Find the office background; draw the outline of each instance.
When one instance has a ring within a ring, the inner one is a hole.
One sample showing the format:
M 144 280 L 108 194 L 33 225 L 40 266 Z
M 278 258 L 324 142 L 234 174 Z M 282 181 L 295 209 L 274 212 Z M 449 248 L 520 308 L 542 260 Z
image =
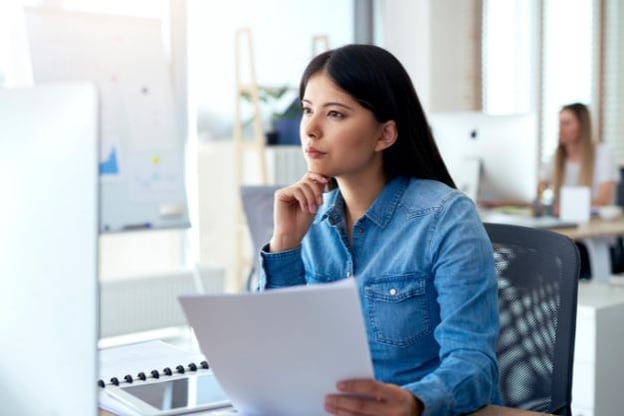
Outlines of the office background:
M 624 18 L 624 0 L 326 0 L 307 3 L 294 0 L 178 1 L 154 0 L 13 0 L 0 5 L 0 80 L 6 87 L 28 83 L 30 70 L 24 44 L 26 37 L 19 10 L 20 5 L 62 7 L 77 10 L 156 18 L 162 20 L 166 34 L 164 43 L 176 73 L 177 109 L 184 109 L 188 121 L 187 162 L 187 184 L 191 229 L 136 232 L 100 236 L 100 278 L 102 282 L 121 282 L 134 279 L 157 280 L 165 276 L 189 277 L 193 273 L 204 274 L 206 280 L 226 278 L 214 287 L 240 291 L 240 276 L 232 276 L 229 265 L 234 259 L 229 241 L 233 202 L 225 200 L 216 182 L 230 183 L 215 160 L 213 145 L 231 139 L 235 96 L 234 75 L 234 33 L 237 28 L 250 27 L 253 37 L 258 83 L 294 87 L 310 54 L 312 36 L 325 34 L 331 47 L 355 41 L 372 41 L 391 50 L 406 65 L 427 112 L 481 110 L 494 114 L 534 112 L 538 115 L 539 135 L 526 140 L 538 140 L 541 160 L 548 160 L 556 143 L 558 108 L 574 100 L 590 104 L 596 135 L 612 149 L 619 163 L 624 164 L 624 72 L 619 67 L 624 57 L 624 27 L 618 23 Z M 187 49 L 184 56 L 175 55 L 180 32 Z M 178 32 L 178 38 L 166 35 Z

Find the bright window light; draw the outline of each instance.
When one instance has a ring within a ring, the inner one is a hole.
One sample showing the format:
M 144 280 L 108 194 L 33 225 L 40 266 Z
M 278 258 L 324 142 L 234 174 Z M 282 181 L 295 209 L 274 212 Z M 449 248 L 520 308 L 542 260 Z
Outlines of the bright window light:
M 536 17 L 534 0 L 485 0 L 484 4 L 483 33 L 483 106 L 485 112 L 493 114 L 520 113 L 530 112 L 535 109 L 534 91 L 536 44 Z
M 593 17 L 594 9 L 592 0 L 547 0 L 544 6 L 544 31 L 542 99 L 543 109 L 542 117 L 543 121 L 542 160 L 546 161 L 550 159 L 557 145 L 559 112 L 562 106 L 574 102 L 581 102 L 591 106 L 593 78 L 593 54 L 594 36 Z

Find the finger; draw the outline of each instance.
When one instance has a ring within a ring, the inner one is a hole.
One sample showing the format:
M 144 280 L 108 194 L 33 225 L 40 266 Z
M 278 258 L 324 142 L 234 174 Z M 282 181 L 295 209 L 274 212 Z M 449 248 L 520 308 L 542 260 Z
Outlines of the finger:
M 310 180 L 306 180 L 300 182 L 301 189 L 305 194 L 310 208 L 315 212 L 318 206 L 322 205 L 323 201 L 322 194 L 322 190 L 319 186 L 319 184 L 314 182 Z
M 339 382 L 337 385 L 338 390 L 345 393 L 352 393 L 364 395 L 372 397 L 380 401 L 401 401 L 403 398 L 403 394 L 404 390 L 397 386 L 368 379 L 356 379 L 352 380 L 347 380 Z
M 304 182 L 312 184 L 312 189 L 315 195 L 315 200 L 318 205 L 322 205 L 323 201 L 323 192 L 325 192 L 327 187 L 327 182 L 322 182 L 317 180 L 315 176 L 310 175 L 306 177 Z
M 292 186 L 285 188 L 281 189 L 276 192 L 274 197 L 276 202 L 282 203 L 290 205 L 295 205 L 300 204 L 295 195 L 296 188 Z
M 321 174 L 309 171 L 306 174 L 307 177 L 315 181 L 320 183 L 325 184 L 329 183 L 329 179 L 328 177 Z
M 315 194 L 314 188 L 312 185 L 305 182 L 300 182 L 294 190 L 293 195 L 299 203 L 302 210 L 311 214 L 315 213 L 318 205 L 317 198 Z
M 318 188 L 320 194 L 319 199 L 319 204 L 322 204 L 322 193 L 329 191 L 329 186 L 330 178 L 313 172 L 307 172 L 306 177 L 314 183 Z
M 366 416 L 370 416 L 384 414 L 388 414 L 388 404 L 371 399 L 367 397 L 358 397 L 343 395 L 328 395 L 325 400 L 325 410 L 335 415 Z

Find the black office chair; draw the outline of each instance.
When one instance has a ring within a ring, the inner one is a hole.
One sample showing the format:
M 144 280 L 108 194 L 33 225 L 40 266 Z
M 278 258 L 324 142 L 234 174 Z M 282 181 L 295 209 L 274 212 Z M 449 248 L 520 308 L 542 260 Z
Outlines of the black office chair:
M 610 249 L 611 271 L 612 274 L 620 274 L 624 273 L 624 238 L 621 236 L 617 236 Z M 620 181 L 618 184 L 616 191 L 616 204 L 624 208 L 624 167 L 620 167 Z
M 247 276 L 246 283 L 246 289 L 249 291 L 254 289 L 257 285 L 257 275 L 256 271 L 257 257 L 264 244 L 268 242 L 272 235 L 273 229 L 273 211 L 274 195 L 275 191 L 281 187 L 276 185 L 248 185 L 240 187 L 240 191 L 243 209 L 246 218 L 251 239 L 253 244 L 254 256 L 252 266 Z
M 504 224 L 485 223 L 485 227 L 493 245 L 499 288 L 499 305 L 501 329 L 497 347 L 497 353 L 500 375 L 500 389 L 504 405 L 512 407 L 561 415 L 571 415 L 571 394 L 579 270 L 579 256 L 577 248 L 571 239 L 551 231 Z
M 616 193 L 616 204 L 620 206 L 624 207 L 624 166 L 619 167 L 620 177 L 620 181 L 617 186 Z

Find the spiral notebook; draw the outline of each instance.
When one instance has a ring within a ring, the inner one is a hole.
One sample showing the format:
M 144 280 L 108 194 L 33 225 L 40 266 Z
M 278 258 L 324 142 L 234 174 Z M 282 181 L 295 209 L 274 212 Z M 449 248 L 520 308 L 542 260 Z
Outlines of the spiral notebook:
M 175 415 L 192 411 L 218 409 L 229 406 L 229 402 L 220 387 L 207 362 L 202 354 L 185 351 L 163 341 L 150 341 L 124 346 L 99 350 L 99 377 L 97 381 L 99 388 L 99 407 L 116 415 Z

